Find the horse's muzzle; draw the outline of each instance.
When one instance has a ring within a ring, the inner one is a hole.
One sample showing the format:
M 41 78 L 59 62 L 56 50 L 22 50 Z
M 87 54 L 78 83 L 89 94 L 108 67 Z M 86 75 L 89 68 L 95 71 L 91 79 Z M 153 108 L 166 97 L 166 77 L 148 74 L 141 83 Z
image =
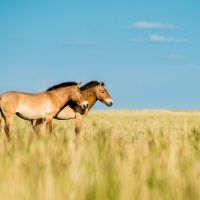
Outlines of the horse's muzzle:
M 111 99 L 109 99 L 105 101 L 107 106 L 112 106 L 114 103 L 115 102 Z
M 86 101 L 84 101 L 81 106 L 82 106 L 82 109 L 86 109 L 88 106 L 88 102 Z

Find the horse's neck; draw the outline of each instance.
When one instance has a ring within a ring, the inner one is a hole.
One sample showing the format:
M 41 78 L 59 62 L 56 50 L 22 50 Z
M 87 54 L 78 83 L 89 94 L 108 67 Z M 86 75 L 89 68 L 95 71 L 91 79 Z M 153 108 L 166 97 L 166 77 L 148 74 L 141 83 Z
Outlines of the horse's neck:
M 83 92 L 84 96 L 84 98 L 86 98 L 88 102 L 88 109 L 87 107 L 88 111 L 93 107 L 93 105 L 96 103 L 97 99 L 96 93 L 95 86 L 94 88 L 86 90 Z
M 71 95 L 71 91 L 73 91 L 66 87 L 63 88 L 61 88 L 51 92 L 53 92 L 53 93 L 56 97 L 57 105 L 59 105 L 59 107 L 63 107 L 70 99 Z

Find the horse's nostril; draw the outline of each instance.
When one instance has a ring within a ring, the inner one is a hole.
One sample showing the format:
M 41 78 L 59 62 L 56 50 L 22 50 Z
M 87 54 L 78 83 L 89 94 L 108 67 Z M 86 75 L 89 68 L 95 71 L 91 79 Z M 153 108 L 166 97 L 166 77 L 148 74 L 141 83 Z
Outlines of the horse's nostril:
M 82 107 L 84 109 L 88 107 L 88 102 L 86 101 L 87 102 L 83 102 Z
M 112 106 L 114 102 L 112 102 L 114 101 L 110 99 L 106 101 L 107 106 Z

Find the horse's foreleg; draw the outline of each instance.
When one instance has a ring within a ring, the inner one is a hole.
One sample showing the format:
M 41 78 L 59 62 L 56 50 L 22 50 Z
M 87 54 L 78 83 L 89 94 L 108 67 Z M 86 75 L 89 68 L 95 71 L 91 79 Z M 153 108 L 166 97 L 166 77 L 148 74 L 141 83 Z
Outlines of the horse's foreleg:
M 46 131 L 47 135 L 51 135 L 52 131 L 52 124 L 49 120 L 49 122 L 46 122 Z
M 82 122 L 83 118 L 80 114 L 76 114 L 76 118 L 75 131 L 76 136 L 78 137 L 80 134 L 82 126 Z
M 46 131 L 47 135 L 48 135 L 52 133 L 52 123 L 53 117 L 47 117 L 46 120 Z
M 38 119 L 38 121 L 37 119 L 35 123 L 34 126 L 32 121 L 31 124 L 32 122 L 34 132 L 37 134 L 41 131 L 40 130 L 42 127 L 45 121 L 45 119 Z

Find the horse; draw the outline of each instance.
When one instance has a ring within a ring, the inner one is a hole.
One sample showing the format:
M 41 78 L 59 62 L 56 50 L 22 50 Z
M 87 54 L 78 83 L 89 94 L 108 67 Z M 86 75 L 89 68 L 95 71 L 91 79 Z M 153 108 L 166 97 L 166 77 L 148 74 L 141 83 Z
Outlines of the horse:
M 88 102 L 88 106 L 85 110 L 75 102 L 71 100 L 68 102 L 66 104 L 57 114 L 54 118 L 54 119 L 59 120 L 63 120 L 76 119 L 75 128 L 75 132 L 76 136 L 79 136 L 81 131 L 82 123 L 83 119 L 96 102 L 98 100 L 107 105 L 108 106 L 112 106 L 114 102 L 113 101 L 106 88 L 105 87 L 105 82 L 91 81 L 80 87 L 82 94 L 85 99 L 86 97 Z M 38 120 L 37 120 L 35 124 L 32 124 L 34 129 L 39 125 L 43 123 L 42 119 Z
M 79 87 L 81 83 L 77 84 L 76 82 L 65 82 L 51 87 L 45 91 L 38 93 L 34 94 L 15 91 L 10 91 L 5 93 L 0 96 L 0 114 L 2 115 L 1 122 L 2 127 L 3 127 L 8 140 L 11 140 L 9 132 L 10 126 L 12 124 L 13 118 L 15 114 L 19 117 L 26 120 L 32 120 L 43 119 L 46 123 L 46 130 L 47 134 L 52 133 L 52 120 L 68 101 L 71 100 L 77 103 L 83 110 L 87 108 L 88 104 L 87 100 L 83 96 L 81 91 Z

